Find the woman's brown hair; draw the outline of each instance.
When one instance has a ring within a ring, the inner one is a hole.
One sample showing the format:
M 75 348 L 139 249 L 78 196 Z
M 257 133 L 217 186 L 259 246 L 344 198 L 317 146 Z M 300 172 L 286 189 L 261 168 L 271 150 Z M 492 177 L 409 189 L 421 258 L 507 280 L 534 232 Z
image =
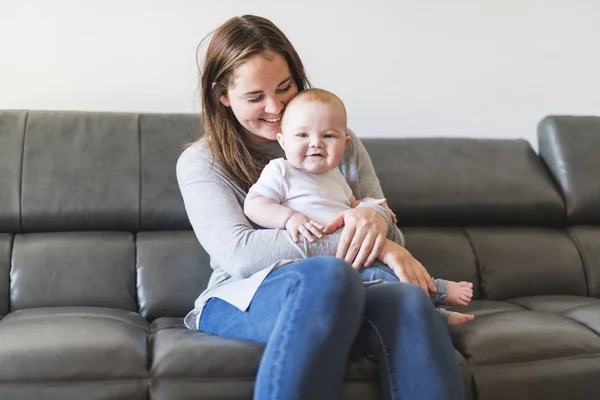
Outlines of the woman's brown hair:
M 203 67 L 199 65 L 204 135 L 200 140 L 205 140 L 216 159 L 226 170 L 230 176 L 247 189 L 257 180 L 261 171 L 269 160 L 268 156 L 246 146 L 243 135 L 243 129 L 230 108 L 223 105 L 220 101 L 221 96 L 226 95 L 236 68 L 255 55 L 271 52 L 281 55 L 286 61 L 299 91 L 310 87 L 303 65 L 296 51 L 283 32 L 270 21 L 259 16 L 245 15 L 244 16 L 231 18 L 213 32 L 204 59 Z

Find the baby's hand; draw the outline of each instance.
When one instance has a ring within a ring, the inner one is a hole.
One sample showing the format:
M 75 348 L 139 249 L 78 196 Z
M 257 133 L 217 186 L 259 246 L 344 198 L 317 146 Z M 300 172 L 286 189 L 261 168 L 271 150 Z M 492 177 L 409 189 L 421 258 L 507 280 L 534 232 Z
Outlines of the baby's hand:
M 288 230 L 292 237 L 293 241 L 297 243 L 299 239 L 298 233 L 300 233 L 305 237 L 311 242 L 315 240 L 314 235 L 318 238 L 322 238 L 322 231 L 324 227 L 320 224 L 315 221 L 309 219 L 303 214 L 296 212 L 289 218 L 285 225 L 286 230 Z
M 386 198 L 378 199 L 367 197 L 362 199 L 363 202 L 369 202 L 377 204 L 387 209 L 390 214 L 391 217 L 394 224 L 397 224 L 397 217 L 396 215 L 387 204 L 387 200 Z

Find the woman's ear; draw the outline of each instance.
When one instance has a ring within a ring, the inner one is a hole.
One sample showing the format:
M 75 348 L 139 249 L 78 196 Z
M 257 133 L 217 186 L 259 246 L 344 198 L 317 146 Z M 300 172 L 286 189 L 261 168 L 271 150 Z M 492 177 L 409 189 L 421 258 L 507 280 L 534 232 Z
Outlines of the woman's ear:
M 228 99 L 226 95 L 223 95 L 219 97 L 220 102 L 225 106 L 228 107 L 230 107 L 230 104 Z M 214 90 L 217 83 L 215 82 L 213 82 L 211 86 L 212 90 Z
M 223 95 L 219 97 L 220 102 L 225 106 L 228 107 L 230 107 L 230 103 L 226 95 Z

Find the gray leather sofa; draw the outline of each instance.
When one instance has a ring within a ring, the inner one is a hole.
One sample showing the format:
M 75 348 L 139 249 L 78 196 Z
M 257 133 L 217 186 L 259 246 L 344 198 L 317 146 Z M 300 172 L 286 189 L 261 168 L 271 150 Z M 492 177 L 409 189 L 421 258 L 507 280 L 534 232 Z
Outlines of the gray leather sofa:
M 175 162 L 185 143 L 194 140 L 200 129 L 197 119 L 189 115 L 24 111 L 0 111 L 0 399 L 250 399 L 262 345 L 226 339 L 184 329 L 182 319 L 209 278 L 208 257 L 191 232 L 175 180 Z M 594 399 L 600 397 L 600 137 L 600 117 L 547 117 L 538 125 L 540 158 L 523 140 L 427 139 L 365 139 L 385 192 L 406 234 L 408 248 L 437 277 L 475 282 L 475 299 L 468 310 L 476 314 L 476 320 L 450 330 L 469 399 Z M 344 399 L 378 399 L 377 365 L 365 357 L 354 357 L 349 364 Z

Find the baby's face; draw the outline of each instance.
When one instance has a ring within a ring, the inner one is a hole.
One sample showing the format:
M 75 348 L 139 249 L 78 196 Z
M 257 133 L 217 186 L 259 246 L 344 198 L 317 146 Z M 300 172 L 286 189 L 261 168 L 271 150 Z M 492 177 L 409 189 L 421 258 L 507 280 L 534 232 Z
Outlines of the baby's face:
M 325 104 L 309 100 L 299 99 L 299 101 L 293 102 L 287 110 L 282 125 L 282 133 L 277 135 L 277 139 L 284 150 L 288 161 L 295 167 L 314 173 L 322 173 L 337 167 L 341 161 L 345 149 L 350 142 L 350 138 L 347 134 L 345 115 L 341 105 L 334 101 Z

